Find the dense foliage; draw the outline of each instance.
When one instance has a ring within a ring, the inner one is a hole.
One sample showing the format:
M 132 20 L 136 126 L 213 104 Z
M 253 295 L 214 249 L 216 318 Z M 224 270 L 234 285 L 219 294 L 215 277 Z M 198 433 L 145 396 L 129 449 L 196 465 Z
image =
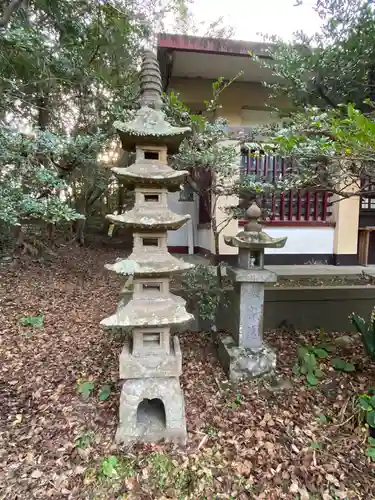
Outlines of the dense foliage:
M 321 189 L 328 189 L 340 198 L 361 195 L 365 192 L 369 195 L 373 195 L 374 169 L 375 125 L 373 120 L 375 79 L 375 53 L 374 49 L 375 25 L 375 11 L 373 2 L 366 0 L 317 0 L 315 7 L 322 20 L 322 30 L 312 38 L 300 31 L 290 44 L 271 36 L 269 51 L 273 59 L 261 63 L 271 67 L 279 82 L 269 85 L 272 95 L 285 95 L 293 105 L 293 111 L 279 110 L 281 114 L 288 117 L 283 126 L 270 128 L 262 131 L 272 145 L 268 149 L 280 155 L 293 157 L 293 168 L 282 183 L 278 185 L 278 189 L 300 188 L 312 186 Z
M 126 162 L 124 155 L 118 155 L 119 145 L 115 139 L 112 124 L 115 119 L 122 118 L 133 105 L 138 95 L 138 72 L 140 52 L 146 44 L 152 43 L 154 31 L 161 29 L 163 18 L 168 15 L 183 17 L 187 12 L 185 3 L 180 0 L 157 0 L 125 2 L 121 0 L 32 0 L 3 2 L 3 17 L 0 21 L 0 197 L 0 223 L 3 233 L 15 226 L 28 224 L 32 221 L 55 223 L 62 220 L 72 220 L 107 211 L 113 199 L 113 184 L 109 169 L 115 161 Z M 83 224 L 76 224 L 77 237 L 83 242 Z
M 362 111 L 369 111 L 369 106 L 364 102 L 366 98 L 374 101 L 375 91 L 375 54 L 374 50 L 375 22 L 374 6 L 372 0 L 316 0 L 315 8 L 321 19 L 321 31 L 312 36 L 308 36 L 302 31 L 296 33 L 294 39 L 288 43 L 275 36 L 267 37 L 268 41 L 273 43 L 269 52 L 275 60 L 267 63 L 283 81 L 270 86 L 275 93 L 285 93 L 295 106 L 300 107 L 311 105 L 325 108 L 351 102 Z M 305 0 L 301 0 L 297 3 L 302 4 Z

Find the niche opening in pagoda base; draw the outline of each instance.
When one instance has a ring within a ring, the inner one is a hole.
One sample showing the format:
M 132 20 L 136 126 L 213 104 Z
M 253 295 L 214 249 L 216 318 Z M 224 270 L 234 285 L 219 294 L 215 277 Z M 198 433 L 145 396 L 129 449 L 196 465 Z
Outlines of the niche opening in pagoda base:
M 144 151 L 144 158 L 147 160 L 159 160 L 159 152 L 157 151 L 151 151 L 148 150 Z
M 261 260 L 262 252 L 260 251 L 253 251 L 253 250 L 249 252 L 250 267 L 260 267 L 261 265 Z
M 144 194 L 144 201 L 147 202 L 159 202 L 159 194 Z
M 146 283 L 142 283 L 142 291 L 147 293 L 148 292 L 158 292 L 160 293 L 162 288 L 162 284 L 160 283 L 152 283 L 148 282 Z
M 159 245 L 159 238 L 155 237 L 143 237 L 142 240 L 143 247 L 158 247 Z
M 161 336 L 160 332 L 144 332 L 143 335 L 143 346 L 147 348 L 158 347 L 162 346 L 161 345 Z
M 142 400 L 137 409 L 137 426 L 145 427 L 143 428 L 148 431 L 153 430 L 157 431 L 162 430 L 166 428 L 166 419 L 165 408 L 163 403 L 160 399 L 157 398 L 153 399 L 146 399 Z

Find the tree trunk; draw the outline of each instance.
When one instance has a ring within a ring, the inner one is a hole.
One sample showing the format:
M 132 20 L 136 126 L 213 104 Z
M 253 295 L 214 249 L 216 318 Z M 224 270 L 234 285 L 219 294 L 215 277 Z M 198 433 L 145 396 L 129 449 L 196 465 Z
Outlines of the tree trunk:
M 117 212 L 119 215 L 123 213 L 125 205 L 125 186 L 121 183 L 120 182 L 118 186 L 117 207 Z
M 222 274 L 220 262 L 220 258 L 219 237 L 219 233 L 217 229 L 216 217 L 216 213 L 212 217 L 211 222 L 211 226 L 213 234 L 214 242 L 214 251 L 213 262 L 216 268 L 217 284 L 220 289 L 222 288 Z
M 82 246 L 86 245 L 85 244 L 85 229 L 86 219 L 78 219 L 76 223 L 75 234 L 75 240 Z

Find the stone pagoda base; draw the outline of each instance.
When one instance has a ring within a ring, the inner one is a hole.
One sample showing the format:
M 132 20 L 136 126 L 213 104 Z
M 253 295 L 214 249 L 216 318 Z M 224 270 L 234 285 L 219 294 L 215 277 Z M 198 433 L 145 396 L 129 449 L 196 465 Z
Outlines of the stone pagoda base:
M 120 379 L 125 380 L 135 378 L 153 378 L 158 376 L 163 378 L 170 377 L 180 377 L 182 370 L 182 356 L 180 348 L 179 340 L 177 336 L 173 336 L 170 345 L 170 349 L 168 355 L 164 352 L 154 352 L 144 355 L 134 354 L 130 341 L 126 341 L 120 355 Z
M 230 335 L 220 339 L 218 345 L 218 357 L 230 381 L 234 382 L 238 382 L 244 379 L 254 378 L 272 373 L 276 367 L 276 354 L 270 347 L 264 344 L 258 348 L 246 348 L 241 346 L 237 346 Z
M 130 379 L 124 382 L 122 389 L 120 401 L 120 420 L 116 435 L 116 443 L 131 444 L 139 441 L 153 443 L 163 440 L 177 442 L 185 446 L 187 437 L 184 406 L 184 399 L 178 378 L 174 377 L 159 378 Z

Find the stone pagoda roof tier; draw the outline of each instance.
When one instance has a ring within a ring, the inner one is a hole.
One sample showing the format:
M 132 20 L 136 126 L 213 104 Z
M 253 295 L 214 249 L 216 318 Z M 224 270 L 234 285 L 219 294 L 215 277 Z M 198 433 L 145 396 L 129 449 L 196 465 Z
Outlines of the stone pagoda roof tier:
M 246 213 L 249 221 L 245 228 L 245 230 L 241 231 L 234 236 L 224 236 L 225 243 L 229 246 L 252 250 L 263 250 L 266 248 L 283 248 L 287 240 L 287 237 L 278 238 L 274 238 L 263 232 L 261 226 L 258 221 L 261 215 L 261 210 L 254 201 Z
M 261 232 L 257 232 L 241 231 L 235 236 L 224 236 L 225 243 L 229 246 L 249 249 L 258 250 L 266 248 L 284 248 L 287 238 L 288 237 L 277 238 L 273 238 L 265 233 Z
M 182 324 L 188 322 L 193 319 L 193 315 L 187 312 L 185 308 L 186 301 L 182 298 L 169 293 L 159 298 L 152 297 L 148 298 L 139 298 L 130 300 L 126 306 L 119 308 L 115 314 L 102 320 L 100 324 L 108 328 L 129 327 L 159 327 Z
M 164 113 L 159 109 L 155 109 L 144 104 L 137 112 L 133 120 L 129 122 L 124 122 L 116 121 L 114 125 L 121 139 L 123 149 L 129 151 L 134 151 L 136 146 L 149 145 L 149 144 L 167 146 L 168 152 L 172 154 L 177 152 L 180 145 L 183 140 L 192 130 L 188 127 L 175 127 L 166 121 Z
M 132 227 L 137 230 L 148 230 L 152 229 L 159 230 L 176 230 L 183 226 L 192 217 L 188 214 L 182 215 L 176 214 L 166 208 L 162 211 L 158 211 L 154 208 L 136 207 L 131 210 L 120 215 L 107 215 L 106 218 L 113 223 Z
M 113 264 L 106 264 L 105 267 L 109 270 L 116 272 L 118 274 L 137 277 L 142 277 L 167 276 L 170 274 L 176 274 L 188 271 L 194 267 L 194 265 L 174 257 L 167 251 L 156 251 L 150 252 L 133 252 L 127 259 L 119 259 Z
M 112 171 L 123 184 L 129 186 L 139 186 L 166 187 L 170 191 L 180 191 L 180 185 L 189 173 L 185 170 L 177 171 L 165 164 L 153 162 L 152 160 L 144 160 L 135 163 L 130 166 L 125 168 L 117 167 L 112 168 Z

